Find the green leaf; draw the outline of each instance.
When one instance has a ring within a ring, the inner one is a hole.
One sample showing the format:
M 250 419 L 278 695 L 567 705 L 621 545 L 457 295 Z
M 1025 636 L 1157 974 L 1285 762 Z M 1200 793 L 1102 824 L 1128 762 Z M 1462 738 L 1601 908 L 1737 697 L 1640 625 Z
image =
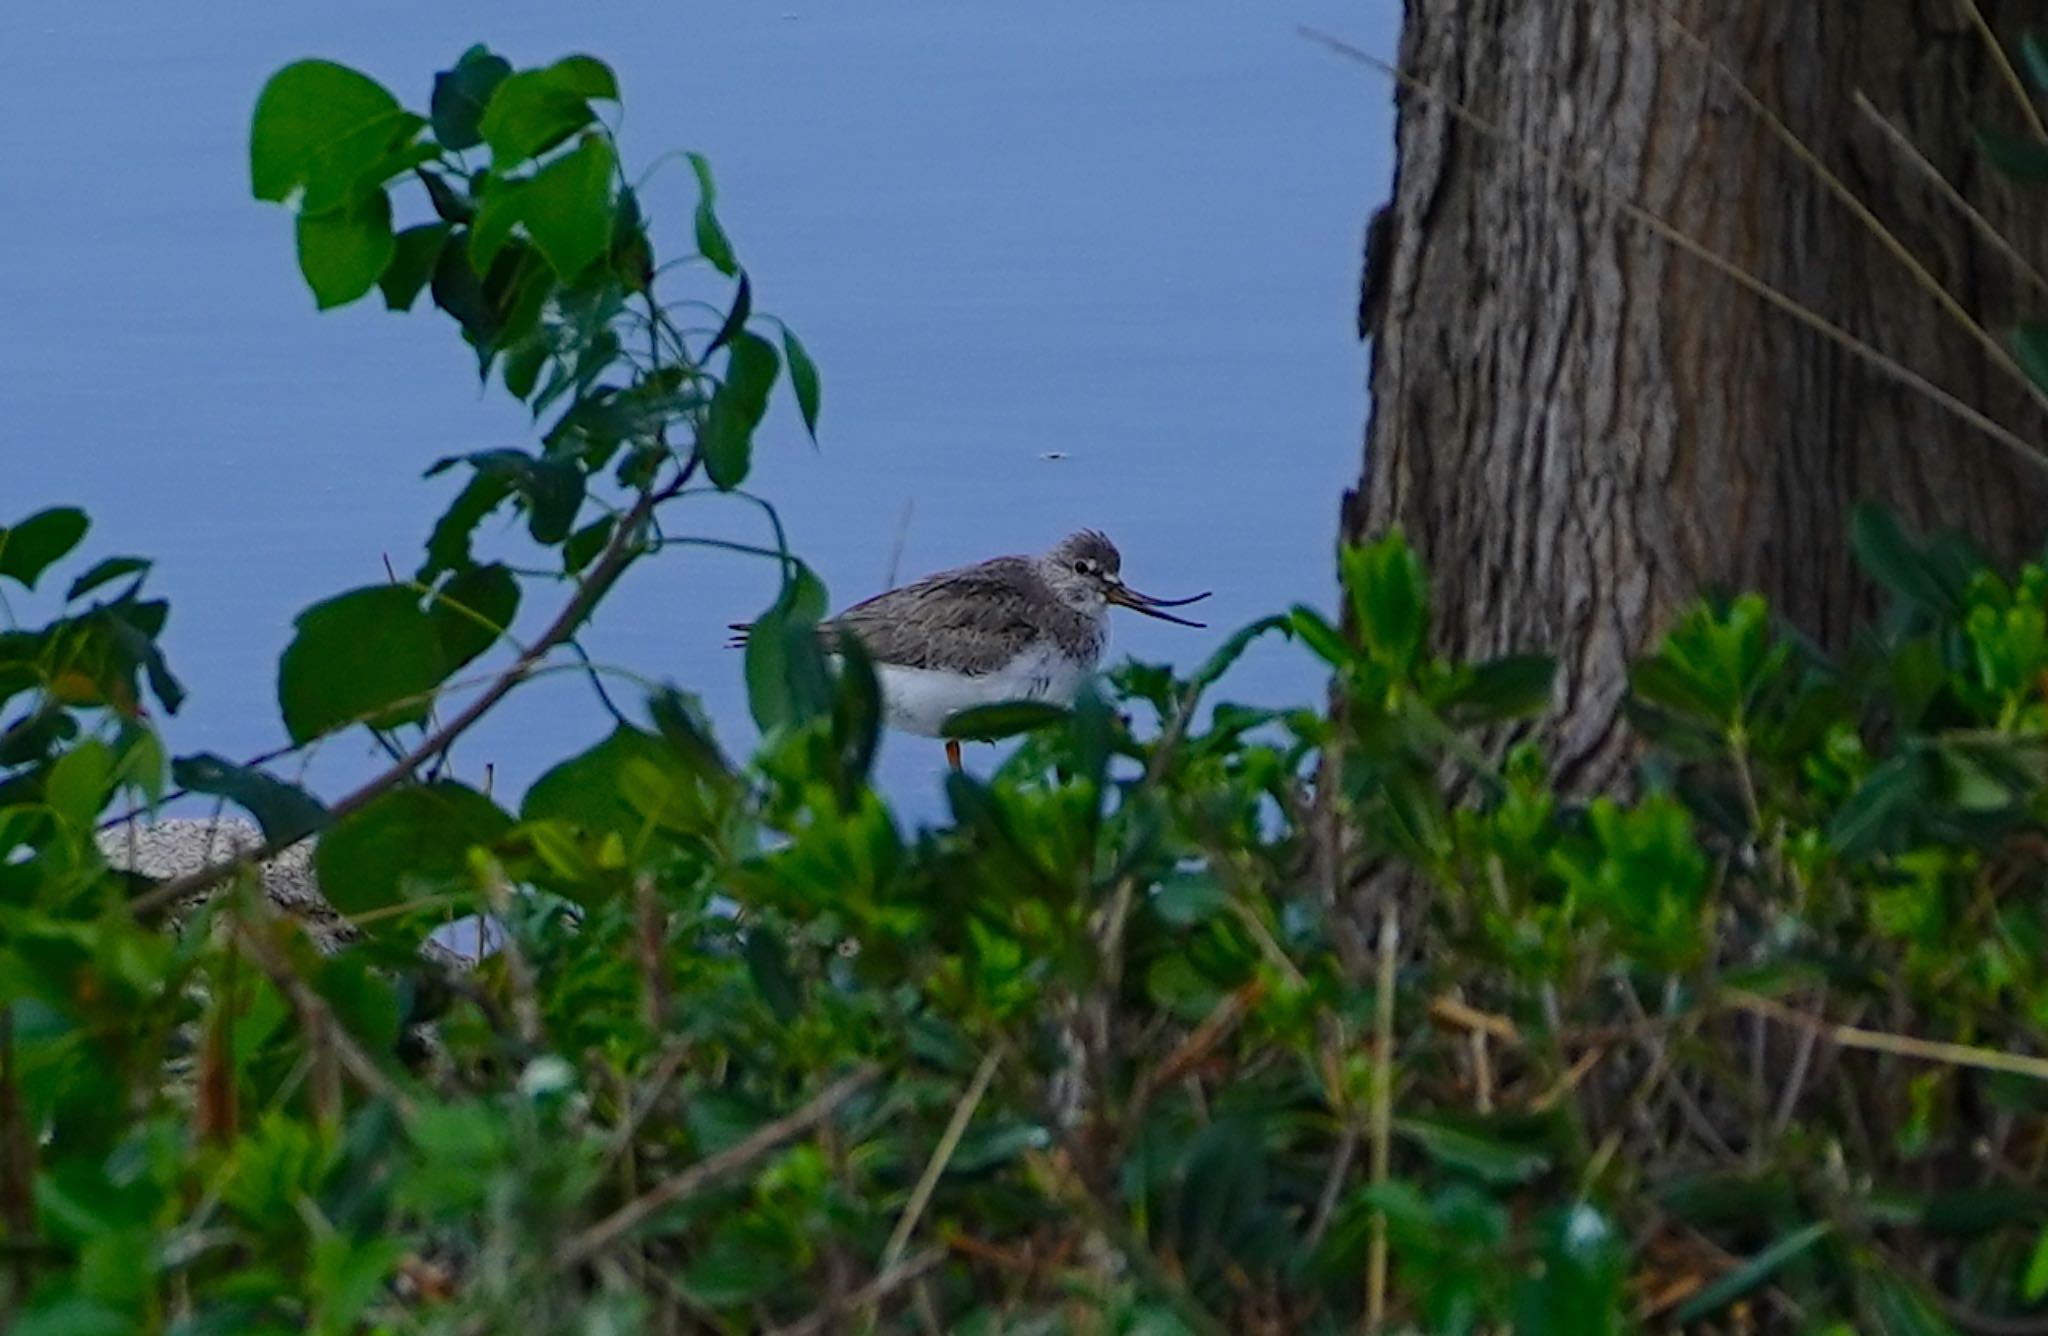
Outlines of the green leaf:
M 1721 726 L 1724 710 L 1714 691 L 1686 666 L 1667 653 L 1631 665 L 1629 672 L 1630 690 L 1640 699 L 1688 718 Z
M 479 44 L 464 52 L 453 68 L 436 75 L 429 104 L 433 134 L 443 147 L 453 150 L 467 149 L 483 142 L 479 123 L 495 89 L 511 72 L 511 64 Z
M 747 933 L 743 953 L 755 989 L 776 1019 L 786 1024 L 803 1013 L 802 987 L 790 969 L 786 947 L 770 925 L 759 925 Z
M 0 528 L 0 574 L 32 589 L 44 571 L 78 545 L 88 530 L 89 522 L 84 512 L 74 507 L 57 507 L 39 511 L 11 528 Z
M 326 808 L 305 790 L 254 767 L 237 764 L 213 753 L 202 753 L 173 759 L 171 770 L 173 782 L 189 791 L 227 798 L 254 816 L 267 840 L 276 843 L 290 842 L 324 827 L 329 819 Z
M 1834 1230 L 1831 1221 L 1817 1221 L 1791 1232 L 1721 1276 L 1687 1300 L 1673 1315 L 1673 1321 L 1680 1326 L 1696 1321 L 1727 1306 L 1761 1286 L 1785 1265 L 1810 1250 Z
M 1288 613 L 1287 626 L 1290 634 L 1298 638 L 1319 657 L 1332 666 L 1341 668 L 1352 663 L 1357 657 L 1357 653 L 1336 629 L 1317 610 L 1298 603 Z
M 718 221 L 715 211 L 716 192 L 710 165 L 702 155 L 693 152 L 686 155 L 699 184 L 699 197 L 694 216 L 695 241 L 700 253 L 719 271 L 729 277 L 737 274 L 739 266 L 729 239 Z
M 706 471 L 713 483 L 721 489 L 731 489 L 743 482 L 750 468 L 753 432 L 762 419 L 781 362 L 773 345 L 757 335 L 745 331 L 736 336 L 729 347 L 726 374 L 713 396 L 702 441 Z
M 818 369 L 804 346 L 786 326 L 782 329 L 782 343 L 791 383 L 806 429 L 815 444 L 817 437 L 817 426 L 821 405 L 821 387 Z
M 326 898 L 345 914 L 356 914 L 401 902 L 406 898 L 408 880 L 433 885 L 458 880 L 463 875 L 471 846 L 496 842 L 512 825 L 510 818 L 481 793 L 452 781 L 443 780 L 393 790 L 336 824 L 323 835 L 314 854 L 318 882 Z
M 2016 355 L 2022 367 L 2038 389 L 2048 391 L 2048 322 L 2026 322 L 2017 327 L 2011 335 Z M 2048 155 L 2048 145 L 2043 145 L 2044 155 Z
M 367 294 L 394 259 L 396 251 L 388 193 L 379 190 L 347 205 L 318 215 L 301 214 L 295 223 L 299 266 L 322 311 L 346 304 Z
M 1913 1281 L 1886 1268 L 1871 1267 L 1859 1272 L 1859 1286 L 1876 1323 L 1865 1336 L 1958 1336 L 1957 1328 L 1937 1313 Z
M 130 574 L 142 575 L 154 565 L 149 559 L 129 556 L 122 556 L 103 559 L 74 581 L 65 595 L 67 602 L 77 600 L 87 593 Z
M 595 57 L 579 54 L 572 54 L 554 63 L 546 72 L 561 87 L 585 97 L 616 102 L 620 99 L 615 75 L 608 65 Z
M 390 1276 L 409 1250 L 405 1240 L 391 1237 L 359 1240 L 337 1232 L 318 1237 L 307 1276 L 308 1291 L 317 1301 L 315 1331 L 342 1332 L 362 1329 L 357 1319 L 382 1295 Z
M 737 1308 L 773 1293 L 786 1292 L 794 1277 L 789 1261 L 774 1237 L 760 1237 L 772 1228 L 764 1218 L 736 1212 L 727 1217 L 706 1246 L 695 1252 L 680 1278 L 684 1290 L 696 1301 L 715 1309 Z
M 51 1298 L 16 1314 L 8 1330 L 12 1336 L 127 1336 L 136 1330 L 136 1321 L 132 1316 L 93 1299 L 71 1296 Z
M 469 224 L 474 218 L 476 211 L 475 202 L 465 193 L 450 185 L 443 174 L 416 169 L 416 175 L 425 189 L 437 217 L 453 225 Z
M 729 343 L 744 328 L 752 310 L 752 302 L 750 278 L 746 273 L 741 272 L 733 301 L 720 327 L 701 355 L 707 359 L 715 352 Z
M 732 766 L 718 746 L 700 699 L 671 687 L 665 687 L 649 695 L 648 710 L 664 742 L 696 775 L 728 786 L 733 782 Z
M 44 801 L 64 820 L 76 829 L 89 829 L 104 804 L 114 778 L 114 754 L 104 742 L 89 738 L 59 757 L 48 773 L 45 783 Z
M 168 610 L 168 604 L 158 601 L 114 603 L 101 610 L 111 621 L 110 635 L 122 655 L 145 672 L 151 689 L 167 712 L 176 713 L 185 698 L 184 689 L 170 672 L 156 639 Z
M 1349 547 L 1340 553 L 1340 572 L 1357 626 L 1368 649 L 1380 661 L 1402 669 L 1412 664 L 1422 650 L 1427 627 L 1427 586 L 1420 563 L 1397 528 L 1373 543 Z
M 1891 758 L 1871 772 L 1836 812 L 1828 827 L 1828 840 L 1837 852 L 1848 857 L 1859 857 L 1877 848 L 1887 835 L 1897 834 L 1899 820 L 1922 802 L 1926 787 L 1926 767 L 1919 755 L 1910 752 Z
M 1533 1179 L 1551 1167 L 1551 1153 L 1536 1147 L 1522 1146 L 1432 1120 L 1396 1118 L 1393 1129 L 1418 1144 L 1431 1157 L 1448 1166 L 1468 1172 L 1492 1184 L 1521 1184 Z
M 546 68 L 515 73 L 498 83 L 479 122 L 479 131 L 492 150 L 492 170 L 502 174 L 562 143 L 595 119 L 588 100 L 594 97 L 617 100 L 616 83 L 607 67 L 590 57 L 573 56 Z
M 2048 181 L 2048 145 L 2036 139 L 1989 126 L 1982 126 L 1973 131 L 1980 151 L 2002 173 L 2019 181 L 2034 182 Z
M 1091 786 L 1099 802 L 1105 791 L 1109 764 L 1118 726 L 1114 711 L 1092 677 L 1084 680 L 1077 691 L 1070 710 L 1073 765 L 1073 777 Z
M 2044 45 L 2039 32 L 2030 31 L 2021 36 L 2020 48 L 2022 59 L 2030 79 L 2038 93 L 2048 93 L 2048 45 Z
M 598 744 L 548 769 L 527 791 L 520 806 L 521 821 L 559 820 L 590 834 L 616 833 L 631 838 L 639 835 L 647 823 L 624 798 L 623 777 L 629 764 L 638 761 L 666 770 L 672 766 L 672 755 L 657 736 L 622 724 Z
M 343 952 L 324 958 L 310 980 L 348 1030 L 369 1042 L 374 1051 L 388 1052 L 398 1040 L 404 1017 L 392 981 L 361 952 Z
M 1208 872 L 1174 873 L 1161 880 L 1151 896 L 1152 906 L 1167 922 L 1177 927 L 1189 927 L 1208 921 L 1220 914 L 1230 906 L 1230 892 Z
M 586 568 L 609 543 L 616 524 L 616 517 L 606 516 L 570 535 L 563 548 L 563 568 L 565 574 L 576 575 Z
M 451 229 L 447 223 L 432 223 L 411 227 L 396 233 L 391 259 L 379 276 L 378 283 L 388 310 L 405 311 L 410 309 L 429 280 Z
M 955 713 L 944 721 L 941 727 L 941 737 L 994 741 L 1064 723 L 1070 718 L 1070 711 L 1062 706 L 1043 701 L 1017 700 L 972 707 Z
M 518 399 L 524 401 L 533 393 L 540 372 L 551 356 L 548 340 L 540 334 L 533 334 L 511 349 L 507 350 L 503 367 L 503 378 L 506 389 Z
M 2044 1296 L 2048 1296 L 2048 1226 L 2044 1226 L 2040 1231 L 2024 1272 L 2021 1284 L 2021 1296 L 2029 1304 L 2038 1303 Z
M 1478 665 L 1437 704 L 1448 720 L 1461 725 L 1475 725 L 1525 717 L 1543 708 L 1550 701 L 1556 666 L 1555 660 L 1545 655 L 1507 655 Z
M 519 476 L 518 485 L 529 506 L 529 532 L 535 541 L 547 546 L 564 542 L 569 535 L 585 496 L 587 478 L 572 459 L 546 458 L 535 462 L 531 470 Z
M 1190 684 L 1198 689 L 1205 689 L 1221 679 L 1255 641 L 1269 634 L 1277 632 L 1291 639 L 1295 633 L 1291 616 L 1277 614 L 1261 618 L 1237 630 L 1203 662 L 1190 679 Z
M 808 568 L 796 563 L 774 605 L 748 630 L 745 646 L 745 669 L 750 711 L 763 733 L 785 724 L 801 724 L 819 716 L 830 706 L 825 693 L 823 654 L 817 642 L 816 625 L 826 610 L 826 588 Z
M 446 671 L 451 674 L 484 653 L 506 633 L 516 613 L 520 598 L 518 583 L 508 568 L 496 563 L 462 569 L 434 592 L 426 606 L 445 655 Z
M 531 536 L 547 546 L 566 540 L 585 496 L 587 478 L 572 458 L 538 457 L 510 448 L 479 452 L 436 464 L 434 472 L 458 462 L 467 462 L 477 470 L 477 477 L 442 518 L 429 541 L 429 565 L 432 570 L 460 569 L 468 564 L 469 534 L 475 524 L 508 494 L 517 494 L 527 507 Z
M 428 695 L 444 678 L 448 665 L 435 622 L 420 608 L 413 592 L 398 585 L 359 588 L 311 606 L 296 618 L 296 633 L 279 662 L 278 693 L 286 729 L 296 744 L 360 721 L 380 729 L 425 719 L 430 702 Z
M 332 178 L 352 178 L 384 158 L 406 118 L 397 100 L 377 82 L 345 66 L 322 60 L 303 60 L 284 67 L 271 77 L 258 97 L 250 139 L 251 184 L 255 198 L 282 202 L 295 190 L 313 185 L 316 171 Z
M 1961 598 L 1951 589 L 1920 547 L 1914 543 L 1888 511 L 1871 503 L 1857 507 L 1851 522 L 1851 540 L 1862 566 L 1873 579 L 1911 606 L 1948 617 L 1959 616 L 1962 610 Z
M 456 320 L 472 343 L 480 347 L 492 346 L 502 327 L 502 313 L 495 309 L 484 288 L 484 281 L 472 267 L 470 257 L 475 235 L 471 229 L 457 229 L 443 245 L 429 284 L 436 305 Z
M 1515 1336 L 1618 1336 L 1625 1329 L 1622 1287 L 1628 1259 L 1614 1224 L 1590 1205 L 1581 1201 L 1551 1214 L 1544 1224 L 1543 1265 L 1538 1273 L 1525 1279 L 1519 1294 Z
M 512 239 L 523 215 L 526 193 L 531 183 L 524 179 L 497 183 L 485 193 L 469 234 L 468 255 L 471 268 L 479 275 L 487 273 L 496 257 Z
M 570 280 L 607 252 L 612 222 L 612 180 L 617 165 L 611 145 L 602 135 L 587 134 L 575 150 L 556 159 L 537 173 L 520 194 L 520 218 L 537 248 L 562 280 Z
M 429 583 L 442 572 L 464 569 L 472 563 L 471 540 L 475 527 L 513 492 L 511 482 L 505 474 L 479 468 L 436 523 L 428 539 L 426 560 L 416 578 L 423 583 Z
M 843 800 L 851 804 L 854 788 L 868 781 L 877 750 L 884 713 L 882 694 L 875 664 L 864 644 L 852 634 L 841 634 L 837 648 L 840 666 L 839 679 L 832 701 L 833 733 L 837 747 Z

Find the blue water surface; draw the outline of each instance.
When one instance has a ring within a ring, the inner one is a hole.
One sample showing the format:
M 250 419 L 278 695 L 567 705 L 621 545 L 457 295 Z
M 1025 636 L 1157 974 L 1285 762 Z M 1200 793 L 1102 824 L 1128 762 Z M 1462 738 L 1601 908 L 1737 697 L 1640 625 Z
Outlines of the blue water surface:
M 167 647 L 193 698 L 167 729 L 174 748 L 248 756 L 281 742 L 273 679 L 295 612 L 318 598 L 410 568 L 457 478 L 419 478 L 437 456 L 533 438 L 521 408 L 476 382 L 472 355 L 438 314 L 388 315 L 375 300 L 319 316 L 294 267 L 289 215 L 248 196 L 245 137 L 256 90 L 280 64 L 311 54 L 355 64 L 421 106 L 433 73 L 478 39 L 527 65 L 586 50 L 618 69 L 629 163 L 690 147 L 715 162 L 724 219 L 754 277 L 757 306 L 789 319 L 824 369 L 825 416 L 815 452 L 785 402 L 762 434 L 752 486 L 774 501 L 840 605 L 882 588 L 900 542 L 900 576 L 1048 543 L 1075 526 L 1103 527 L 1122 545 L 1131 581 L 1161 595 L 1213 589 L 1207 633 L 1122 617 L 1111 653 L 1195 663 L 1229 628 L 1297 600 L 1328 602 L 1338 497 L 1358 471 L 1364 376 L 1354 317 L 1362 224 L 1390 183 L 1392 95 L 1381 79 L 1296 35 L 1306 21 L 1390 53 L 1400 17 L 1395 0 L 1051 0 L 1008 6 L 929 0 L 749 3 L 138 4 L 76 0 L 12 11 L 0 29 L 0 523 L 50 503 L 82 504 L 95 520 L 88 552 L 149 554 L 174 609 Z M 729 748 L 752 746 L 738 656 L 722 648 L 724 623 L 754 615 L 773 595 L 773 570 L 727 553 L 676 552 L 634 573 L 587 637 L 594 655 L 700 692 Z M 458 748 L 458 773 L 516 795 L 547 762 L 601 736 L 608 722 L 586 687 L 565 676 L 529 686 Z M 1267 704 L 1313 699 L 1319 678 L 1301 651 L 1278 644 L 1252 654 L 1224 694 Z M 937 813 L 938 746 L 894 737 L 883 749 L 881 782 L 907 812 Z M 666 254 L 688 249 L 691 178 L 671 161 L 646 190 Z M 377 764 L 368 743 L 352 736 L 323 747 L 305 777 L 331 795 Z M 757 512 L 709 499 L 678 515 L 700 533 L 763 541 Z M 520 629 L 538 626 L 556 595 L 534 590 Z

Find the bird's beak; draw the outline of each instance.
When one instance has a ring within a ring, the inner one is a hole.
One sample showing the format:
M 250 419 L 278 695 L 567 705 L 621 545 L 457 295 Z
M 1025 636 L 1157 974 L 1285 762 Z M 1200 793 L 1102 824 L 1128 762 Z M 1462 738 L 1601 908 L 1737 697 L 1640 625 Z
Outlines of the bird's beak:
M 1202 628 L 1205 624 L 1161 611 L 1161 608 L 1183 606 L 1211 596 L 1208 591 L 1190 597 L 1177 599 L 1160 599 L 1139 592 L 1117 581 L 1109 584 L 1104 595 L 1107 601 L 1157 619 L 1191 627 Z

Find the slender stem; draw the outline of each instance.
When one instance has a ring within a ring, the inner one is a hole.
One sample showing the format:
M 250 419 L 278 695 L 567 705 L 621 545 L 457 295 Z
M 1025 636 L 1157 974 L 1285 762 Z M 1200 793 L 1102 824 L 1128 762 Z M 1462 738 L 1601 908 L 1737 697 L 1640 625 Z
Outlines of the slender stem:
M 1384 1184 L 1389 1178 L 1392 1097 L 1395 1002 L 1394 992 L 1399 939 L 1399 923 L 1396 911 L 1390 905 L 1383 912 L 1378 945 L 1378 964 L 1369 1137 L 1369 1173 L 1373 1186 Z M 1385 1329 L 1388 1263 L 1387 1221 L 1383 1210 L 1372 1215 L 1369 1246 L 1366 1331 L 1377 1334 Z
M 2048 294 L 2048 277 L 2013 245 L 1984 214 L 1961 193 L 1906 134 L 1859 90 L 1852 95 L 1852 101 L 1859 112 L 1872 122 L 1912 168 L 1972 223 L 1983 240 L 1995 250 L 2039 291 Z
M 895 1269 L 905 1250 L 918 1222 L 987 1089 L 1000 1061 L 1001 1049 L 992 1048 L 978 1067 L 967 1090 L 956 1106 L 938 1145 L 920 1177 L 883 1251 L 880 1268 L 885 1273 Z
M 566 1241 L 554 1257 L 560 1269 L 571 1268 L 599 1253 L 649 1217 L 745 1167 L 784 1144 L 815 1129 L 849 1099 L 873 1081 L 879 1070 L 872 1065 L 858 1068 L 788 1115 L 764 1124 L 732 1146 L 695 1163 Z
M 2002 44 L 1982 12 L 1977 0 L 1960 0 L 1961 6 L 1982 39 L 2004 81 L 2010 89 L 2037 139 L 2048 140 L 2048 128 Z

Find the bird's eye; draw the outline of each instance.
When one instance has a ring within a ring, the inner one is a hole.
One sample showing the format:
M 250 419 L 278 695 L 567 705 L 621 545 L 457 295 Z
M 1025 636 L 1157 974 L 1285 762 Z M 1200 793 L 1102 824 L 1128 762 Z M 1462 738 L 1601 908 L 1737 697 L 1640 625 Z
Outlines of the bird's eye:
M 1095 564 L 1091 559 L 1082 558 L 1075 561 L 1074 570 L 1078 573 L 1085 575 L 1094 573 Z

